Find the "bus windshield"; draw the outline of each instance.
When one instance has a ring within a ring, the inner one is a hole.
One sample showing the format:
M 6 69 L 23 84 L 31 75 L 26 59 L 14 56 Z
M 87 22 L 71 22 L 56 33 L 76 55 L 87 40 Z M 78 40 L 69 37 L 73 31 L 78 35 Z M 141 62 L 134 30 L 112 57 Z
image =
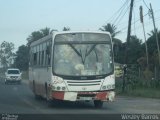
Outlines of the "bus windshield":
M 59 37 L 55 39 L 54 51 L 53 68 L 54 73 L 59 75 L 74 76 L 84 76 L 103 75 L 108 74 L 113 71 L 111 45 L 110 39 L 108 40 L 106 36 L 99 34 L 89 34 L 85 33 L 81 34 L 79 33 L 78 35 L 74 35 L 74 40 L 72 36 L 69 40 L 69 35 L 64 37 L 64 35 Z M 94 40 L 96 39 L 94 38 L 100 38 L 98 39 Z M 81 40 L 80 38 L 81 36 Z M 62 39 L 63 37 L 63 41 Z

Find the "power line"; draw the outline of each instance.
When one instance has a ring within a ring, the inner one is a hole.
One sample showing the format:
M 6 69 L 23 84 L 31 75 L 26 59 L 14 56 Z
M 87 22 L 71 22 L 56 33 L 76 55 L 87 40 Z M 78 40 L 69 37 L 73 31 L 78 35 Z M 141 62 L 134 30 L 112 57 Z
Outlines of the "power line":
M 119 26 L 125 24 L 126 24 L 127 21 L 124 22 L 119 24 Z M 154 13 L 160 12 L 160 9 L 157 9 Z M 147 12 L 143 17 L 145 17 L 149 14 Z M 124 27 L 120 30 L 123 30 L 127 28 L 127 25 L 126 27 Z M 139 19 L 138 19 L 134 22 L 136 23 L 137 22 L 141 20 Z
M 138 22 L 139 21 L 141 20 L 139 19 L 138 19 L 133 23 L 132 24 L 132 25 Z M 127 26 L 119 30 L 121 31 L 125 30 L 126 28 L 127 30 Z M 149 14 L 147 12 L 143 17 L 145 17 Z M 160 9 L 158 10 L 156 11 L 160 11 Z M 159 18 L 158 16 L 156 19 Z
M 143 0 L 143 2 L 148 9 L 149 11 L 150 9 L 147 5 L 145 1 Z
M 145 26 L 149 26 L 148 25 L 152 24 L 150 20 L 149 22 L 145 23 Z M 142 29 L 141 25 L 140 25 L 136 27 L 136 30 L 140 29 L 141 27 Z M 158 17 L 154 19 L 157 21 L 160 21 L 160 17 Z M 128 31 L 124 31 L 119 34 L 127 33 L 126 32 Z
M 139 21 L 141 20 L 139 19 L 137 20 L 130 25 L 132 25 L 138 22 Z M 127 29 L 128 26 L 127 26 L 123 28 L 119 31 L 122 31 L 126 29 Z M 148 14 L 147 12 L 144 16 L 143 14 L 143 17 L 147 16 Z
M 124 9 L 124 7 L 128 2 L 128 0 L 126 0 L 122 6 L 114 13 L 112 17 L 107 20 L 107 22 L 111 22 L 109 21 L 113 20 L 114 17 L 120 12 L 123 7 Z
M 136 3 L 141 1 L 142 0 L 138 0 L 136 1 L 134 2 Z
M 122 14 L 124 10 L 128 3 L 127 1 L 127 3 L 120 12 L 118 16 L 115 18 L 114 22 L 111 23 L 115 24 L 116 23 L 121 16 L 121 15 L 124 16 Z M 127 9 L 128 11 L 128 6 Z M 125 13 L 127 12 L 126 10 Z
M 129 6 L 128 6 L 125 11 L 123 15 L 121 16 L 116 25 L 117 26 L 119 24 L 126 14 L 129 8 Z

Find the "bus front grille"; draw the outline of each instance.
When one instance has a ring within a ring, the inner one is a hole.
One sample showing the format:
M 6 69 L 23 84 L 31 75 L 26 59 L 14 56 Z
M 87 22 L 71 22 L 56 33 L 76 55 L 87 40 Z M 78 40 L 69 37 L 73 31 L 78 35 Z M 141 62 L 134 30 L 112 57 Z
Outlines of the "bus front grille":
M 101 81 L 102 80 L 89 80 L 91 81 L 87 80 L 88 81 L 80 80 L 75 81 L 77 80 L 72 81 L 74 80 L 70 81 L 67 81 L 68 86 L 95 86 L 100 85 Z

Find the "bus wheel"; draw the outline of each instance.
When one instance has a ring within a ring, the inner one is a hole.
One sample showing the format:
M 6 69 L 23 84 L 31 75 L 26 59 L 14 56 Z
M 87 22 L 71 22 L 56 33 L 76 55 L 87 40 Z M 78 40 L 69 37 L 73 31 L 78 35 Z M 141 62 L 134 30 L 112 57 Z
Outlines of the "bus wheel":
M 52 107 L 53 106 L 53 102 L 49 97 L 49 92 L 47 88 L 47 83 L 45 83 L 45 89 L 46 97 L 47 105 L 48 107 Z
M 33 79 L 33 92 L 36 100 L 38 100 L 42 97 L 41 96 L 36 94 L 36 92 L 35 83 Z
M 103 106 L 103 101 L 97 100 L 95 100 L 94 103 L 95 108 L 102 108 Z

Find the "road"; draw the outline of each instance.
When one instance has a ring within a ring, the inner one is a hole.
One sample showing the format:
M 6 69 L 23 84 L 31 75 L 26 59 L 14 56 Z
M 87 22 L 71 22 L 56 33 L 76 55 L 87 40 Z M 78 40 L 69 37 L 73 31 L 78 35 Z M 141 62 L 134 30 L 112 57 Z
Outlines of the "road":
M 156 114 L 160 113 L 160 101 L 159 99 L 141 98 L 137 98 L 125 97 L 117 96 L 115 101 L 111 102 L 105 103 L 103 108 L 101 109 L 95 109 L 93 103 L 91 102 L 81 102 L 77 103 L 67 102 L 59 102 L 58 104 L 54 105 L 51 107 L 49 107 L 44 99 L 37 100 L 35 99 L 33 94 L 29 88 L 26 82 L 22 82 L 22 84 L 21 85 L 13 84 L 5 85 L 3 80 L 0 80 L 0 113 L 10 113 L 23 114 L 21 113 L 30 114 L 62 114 L 110 114 L 114 114 L 119 113 L 117 114 L 130 113 L 134 113 L 141 114 L 145 113 L 145 114 L 149 113 Z

